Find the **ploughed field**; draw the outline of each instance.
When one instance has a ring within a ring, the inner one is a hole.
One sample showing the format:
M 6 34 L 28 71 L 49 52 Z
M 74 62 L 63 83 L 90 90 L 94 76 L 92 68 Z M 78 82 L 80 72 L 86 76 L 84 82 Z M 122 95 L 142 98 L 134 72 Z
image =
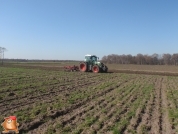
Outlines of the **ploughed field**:
M 0 123 L 4 121 L 4 117 L 7 117 L 13 115 L 17 116 L 17 120 L 20 125 L 19 128 L 20 133 L 39 134 L 55 134 L 53 133 L 62 134 L 66 133 L 73 134 L 106 134 L 117 134 L 121 133 L 126 134 L 147 133 L 156 134 L 160 133 L 165 134 L 171 134 L 178 133 L 178 77 L 174 76 L 150 75 L 143 74 L 109 73 L 97 73 L 66 72 L 62 71 L 49 69 L 29 68 L 31 69 L 14 67 L 0 67 Z M 1 125 L 0 130 L 1 132 L 3 130 Z

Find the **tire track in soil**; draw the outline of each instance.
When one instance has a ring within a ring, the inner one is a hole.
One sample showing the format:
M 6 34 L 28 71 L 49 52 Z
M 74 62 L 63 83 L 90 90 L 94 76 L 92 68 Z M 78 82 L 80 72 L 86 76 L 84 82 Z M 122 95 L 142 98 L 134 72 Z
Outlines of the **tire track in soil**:
M 136 114 L 134 118 L 131 119 L 129 124 L 126 129 L 123 133 L 126 134 L 128 134 L 132 132 L 132 133 L 136 133 L 136 132 L 141 134 L 142 132 L 140 130 L 142 125 L 144 125 L 148 130 L 149 128 L 148 124 L 147 126 L 148 122 L 148 114 L 146 113 L 150 113 L 151 109 L 151 106 L 153 103 L 154 96 L 152 91 L 149 96 L 150 96 L 148 101 L 145 97 L 143 101 L 142 100 L 142 104 L 143 104 L 147 107 L 142 106 L 140 109 L 140 107 L 136 110 Z M 151 85 L 153 81 L 153 78 L 150 78 L 150 81 L 148 81 Z
M 162 84 L 163 78 L 159 78 L 157 82 L 155 84 L 155 89 L 156 87 L 155 91 L 156 91 L 155 97 L 156 97 L 155 101 L 153 105 L 154 106 L 153 111 L 151 118 L 151 128 L 150 133 L 154 134 L 161 133 L 163 128 L 162 127 L 161 125 L 162 119 L 161 103 L 162 98 L 161 100 L 162 89 L 161 91 L 162 87 Z
M 72 106 L 60 111 L 56 111 L 53 115 L 49 115 L 48 117 L 55 119 L 59 117 L 59 116 L 63 116 L 69 113 L 70 113 L 75 110 L 86 105 L 90 104 L 94 98 L 97 98 L 106 94 L 112 91 L 116 88 L 117 88 L 121 85 L 127 82 L 128 80 L 127 80 L 122 83 L 120 83 L 115 86 L 114 86 L 107 88 L 101 92 L 97 92 L 97 94 L 93 95 L 93 96 L 78 103 L 73 105 Z M 21 131 L 27 131 L 25 130 L 29 131 L 29 134 L 31 130 L 33 134 L 33 131 L 36 131 L 37 128 L 37 130 L 41 130 L 41 128 L 43 128 L 49 125 L 49 123 L 47 122 L 41 122 L 41 123 L 37 125 L 35 123 L 35 127 L 33 124 L 32 127 L 25 127 L 21 128 Z M 133 78 L 129 79 L 130 80 L 135 78 Z M 45 118 L 44 116 L 43 118 Z
M 162 102 L 161 104 L 163 113 L 162 116 L 162 124 L 161 124 L 163 129 L 162 130 L 162 134 L 175 134 L 175 132 L 173 132 L 172 127 L 172 123 L 171 125 L 169 119 L 169 115 L 168 108 L 169 110 L 168 103 L 166 93 L 166 87 L 165 83 L 167 83 L 167 79 L 166 78 L 168 77 L 164 77 L 162 83 L 162 87 L 161 91 L 162 89 L 161 96 Z
M 144 108 L 142 107 L 143 108 L 138 108 L 136 111 L 136 117 L 135 118 L 131 118 L 130 123 L 127 127 L 123 133 L 124 134 L 130 134 L 130 132 L 135 132 L 136 133 L 137 128 L 139 124 L 140 121 L 141 123 L 142 118 L 143 117 L 141 117 L 144 112 Z M 141 102 L 147 105 L 147 101 L 145 99 Z M 141 132 L 139 133 L 141 134 Z
M 137 133 L 142 133 L 140 134 L 144 133 L 157 134 L 162 132 L 162 128 L 161 124 L 162 120 L 161 107 L 161 98 L 162 90 L 161 92 L 163 78 L 159 78 L 161 77 L 157 78 L 155 82 L 154 83 L 155 89 L 153 95 L 155 97 L 151 97 L 149 102 L 148 103 L 148 104 L 143 114 L 142 115 L 144 116 L 139 115 L 141 119 L 138 120 L 142 121 L 139 123 L 138 121 L 139 124 L 137 128 Z
M 151 129 L 151 118 L 152 114 L 154 117 L 153 113 L 154 107 L 155 104 L 154 104 L 156 100 L 156 89 L 154 88 L 153 92 L 152 92 L 149 100 L 145 109 L 140 111 L 139 110 L 137 114 L 138 118 L 136 122 L 133 122 L 133 126 L 138 134 L 139 132 L 140 134 L 149 132 Z M 157 81 L 157 78 L 156 78 L 153 83 L 157 83 L 158 79 Z
M 169 86 L 170 90 L 169 92 L 171 93 L 172 98 L 171 98 L 173 102 L 170 102 L 172 107 L 174 107 L 174 109 L 178 109 L 177 97 L 175 93 L 174 95 L 174 91 L 178 89 L 177 85 L 177 81 L 176 80 L 172 80 L 169 82 Z
M 152 94 L 151 94 L 149 102 L 147 104 L 145 109 L 140 110 L 140 113 L 137 113 L 138 115 L 137 121 L 139 121 L 135 123 L 137 124 L 134 124 L 135 129 L 136 127 L 137 133 L 140 133 L 141 134 L 149 132 L 152 128 L 151 124 L 153 123 L 155 124 L 157 118 L 154 118 L 155 114 L 157 114 L 160 112 L 157 113 L 157 111 L 155 107 L 159 105 L 156 104 L 159 104 L 158 100 L 159 96 L 158 89 L 155 87 Z M 154 85 L 156 85 L 157 82 L 158 84 L 158 78 L 155 79 Z M 153 132 L 152 132 L 153 134 L 155 133 Z
M 168 96 L 166 96 L 167 100 L 167 106 L 168 108 L 167 111 L 169 115 L 169 110 L 176 110 L 178 107 L 176 101 L 177 103 L 177 98 L 176 100 L 177 96 L 173 93 L 173 91 L 178 89 L 177 87 L 177 83 L 176 79 L 169 79 L 169 81 L 167 83 L 167 94 L 171 95 L 169 99 Z M 172 130 L 172 133 L 175 134 L 177 132 L 178 128 L 176 124 L 178 123 L 175 124 L 175 118 L 169 118 L 170 125 Z

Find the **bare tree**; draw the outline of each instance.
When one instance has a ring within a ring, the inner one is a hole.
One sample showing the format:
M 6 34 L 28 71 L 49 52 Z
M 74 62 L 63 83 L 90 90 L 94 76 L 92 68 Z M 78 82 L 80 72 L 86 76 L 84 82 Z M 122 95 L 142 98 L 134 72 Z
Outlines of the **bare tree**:
M 156 65 L 158 64 L 158 59 L 159 55 L 155 53 L 151 56 L 153 64 Z
M 148 55 L 143 55 L 145 60 L 145 64 L 149 65 L 154 64 L 152 62 L 152 58 Z
M 171 60 L 172 60 L 174 65 L 178 65 L 178 53 L 174 53 L 176 54 L 173 54 Z
M 103 56 L 101 60 L 103 63 L 107 63 L 107 56 Z
M 137 63 L 137 64 L 141 64 L 140 65 L 144 64 L 145 60 L 143 55 L 139 53 L 139 55 L 138 53 L 136 57 Z
M 2 61 L 2 65 L 3 65 L 4 57 L 4 52 L 8 50 L 7 49 L 3 47 L 0 47 L 0 57 Z
M 133 63 L 133 59 L 132 55 L 128 54 L 130 55 L 127 55 L 128 64 L 132 64 Z
M 163 59 L 165 64 L 168 65 L 171 63 L 171 55 L 169 54 L 163 54 Z

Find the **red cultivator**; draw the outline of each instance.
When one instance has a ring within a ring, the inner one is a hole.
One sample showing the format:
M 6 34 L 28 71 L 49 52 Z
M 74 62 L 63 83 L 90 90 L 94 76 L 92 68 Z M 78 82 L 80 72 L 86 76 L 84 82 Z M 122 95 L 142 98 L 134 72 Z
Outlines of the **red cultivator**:
M 65 66 L 64 69 L 66 71 L 71 71 L 71 72 L 75 71 L 79 71 L 79 67 L 74 65 L 75 66 Z

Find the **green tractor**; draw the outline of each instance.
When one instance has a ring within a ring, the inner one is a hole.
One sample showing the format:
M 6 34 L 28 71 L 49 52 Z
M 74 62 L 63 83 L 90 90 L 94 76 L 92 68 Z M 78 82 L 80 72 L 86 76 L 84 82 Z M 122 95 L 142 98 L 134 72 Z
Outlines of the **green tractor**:
M 83 72 L 89 72 L 91 71 L 95 73 L 103 72 L 107 72 L 108 71 L 108 67 L 102 63 L 98 61 L 99 58 L 95 55 L 85 55 L 85 59 L 83 63 L 82 61 L 79 66 L 80 71 Z

